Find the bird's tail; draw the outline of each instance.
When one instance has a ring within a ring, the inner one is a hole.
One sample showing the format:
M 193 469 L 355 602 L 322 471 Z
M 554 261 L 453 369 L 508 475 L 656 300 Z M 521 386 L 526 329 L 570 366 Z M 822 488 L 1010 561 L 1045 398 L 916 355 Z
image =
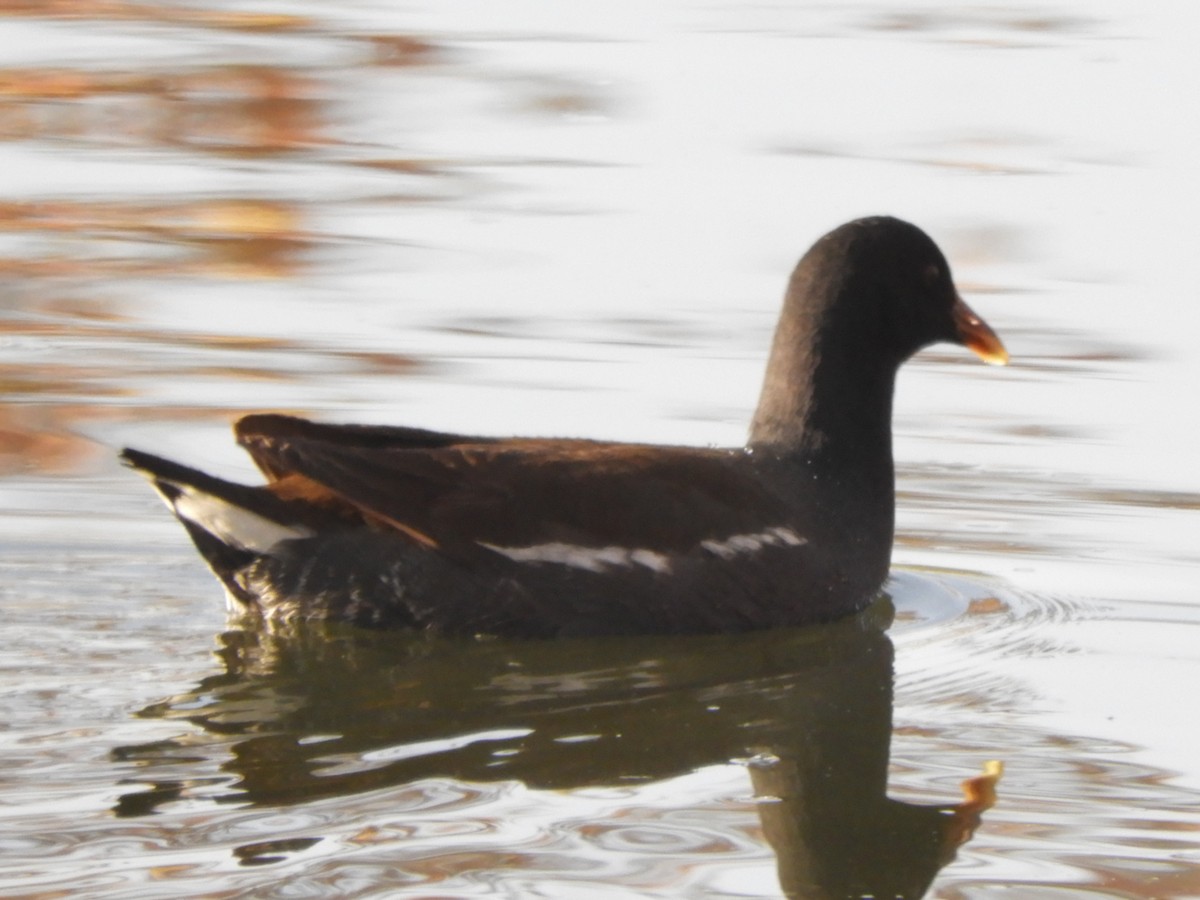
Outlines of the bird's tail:
M 235 580 L 236 573 L 257 558 L 267 554 L 282 541 L 310 536 L 312 531 L 296 519 L 294 507 L 263 488 L 237 484 L 149 453 L 127 448 L 120 453 L 122 462 L 148 479 L 187 531 L 197 549 L 232 597 L 245 603 L 254 601 Z

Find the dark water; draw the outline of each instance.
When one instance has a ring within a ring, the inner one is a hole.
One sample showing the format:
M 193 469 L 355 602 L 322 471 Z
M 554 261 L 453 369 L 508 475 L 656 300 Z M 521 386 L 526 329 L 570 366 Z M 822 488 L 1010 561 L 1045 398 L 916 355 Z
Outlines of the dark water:
M 1197 548 L 1195 289 L 1197 14 L 1125 4 L 964 4 L 945 12 L 896 4 L 429 4 L 80 4 L 9 4 L 0 22 L 0 589 L 6 639 L 0 649 L 0 894 L 13 897 L 668 896 L 1200 897 Z M 848 218 L 881 211 L 918 221 L 946 248 L 965 296 L 1005 337 L 1014 365 L 988 370 L 951 348 L 925 353 L 903 373 L 895 406 L 900 530 L 889 597 L 861 619 L 825 629 L 723 638 L 557 644 L 467 643 L 318 631 L 273 638 L 228 628 L 219 590 L 146 486 L 115 465 L 113 448 L 132 443 L 249 480 L 226 426 L 240 411 L 262 409 L 451 429 L 732 445 L 743 438 L 787 270 L 815 236 Z

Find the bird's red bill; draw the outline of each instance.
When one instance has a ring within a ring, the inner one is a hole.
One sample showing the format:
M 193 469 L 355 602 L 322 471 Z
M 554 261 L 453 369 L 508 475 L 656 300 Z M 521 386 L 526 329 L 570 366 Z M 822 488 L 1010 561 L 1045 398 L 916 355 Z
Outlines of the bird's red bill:
M 959 341 L 985 362 L 992 365 L 1006 365 L 1009 359 L 1008 353 L 1000 339 L 986 322 L 970 309 L 960 297 L 952 307 L 952 315 Z

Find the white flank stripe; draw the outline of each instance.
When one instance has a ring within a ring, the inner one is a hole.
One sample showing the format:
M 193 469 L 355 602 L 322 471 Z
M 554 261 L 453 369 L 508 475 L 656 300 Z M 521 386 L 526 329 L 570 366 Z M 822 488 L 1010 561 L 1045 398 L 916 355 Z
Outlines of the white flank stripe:
M 613 545 L 602 547 L 593 547 L 557 542 L 521 547 L 501 546 L 480 542 L 482 546 L 522 563 L 553 563 L 600 573 L 612 567 L 632 568 L 638 566 L 660 573 L 671 572 L 671 558 L 666 554 L 644 548 L 629 548 Z M 795 547 L 808 542 L 789 527 L 777 526 L 756 533 L 735 535 L 719 540 L 705 540 L 698 546 L 724 560 L 730 560 L 739 555 L 755 553 L 767 547 Z
M 629 556 L 631 562 L 661 573 L 669 572 L 671 568 L 669 558 L 665 555 L 657 552 L 644 549 L 637 549 L 630 551 Z
M 185 485 L 174 484 L 181 492 L 172 505 L 175 513 L 181 518 L 193 523 L 227 544 L 256 553 L 266 553 L 278 543 L 285 540 L 311 536 L 313 532 L 302 526 L 281 524 L 243 508 Z
M 670 561 L 665 555 L 643 548 L 625 548 L 617 546 L 589 547 L 558 542 L 524 547 L 505 547 L 480 542 L 484 546 L 517 562 L 534 563 L 556 563 L 595 572 L 601 572 L 612 566 L 627 567 L 640 566 L 659 572 L 670 571 Z
M 757 533 L 735 535 L 719 540 L 706 540 L 701 543 L 701 547 L 719 557 L 728 560 L 742 554 L 756 553 L 766 547 L 800 546 L 807 543 L 806 539 L 796 534 L 791 528 L 776 526 Z

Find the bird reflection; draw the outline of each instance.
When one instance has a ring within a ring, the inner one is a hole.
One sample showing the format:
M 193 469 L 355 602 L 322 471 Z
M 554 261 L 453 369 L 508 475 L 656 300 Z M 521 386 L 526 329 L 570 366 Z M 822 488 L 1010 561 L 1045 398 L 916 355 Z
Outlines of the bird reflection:
M 137 765 L 136 789 L 119 798 L 117 816 L 148 816 L 167 803 L 199 793 L 218 800 L 272 807 L 376 790 L 434 777 L 481 781 L 516 779 L 535 789 L 562 789 L 660 780 L 735 759 L 747 760 L 765 836 L 774 850 L 783 893 L 797 897 L 919 897 L 974 829 L 993 800 L 997 770 L 964 782 L 965 799 L 954 805 L 918 805 L 891 800 L 886 793 L 892 714 L 893 646 L 883 630 L 891 607 L 884 600 L 861 616 L 827 626 L 736 635 L 548 641 L 456 641 L 308 625 L 288 634 L 233 630 L 222 635 L 225 672 L 204 680 L 192 691 L 146 708 L 140 716 L 186 720 L 204 730 L 169 741 L 117 749 L 117 759 Z M 206 785 L 182 775 L 199 760 L 218 764 L 227 776 Z

